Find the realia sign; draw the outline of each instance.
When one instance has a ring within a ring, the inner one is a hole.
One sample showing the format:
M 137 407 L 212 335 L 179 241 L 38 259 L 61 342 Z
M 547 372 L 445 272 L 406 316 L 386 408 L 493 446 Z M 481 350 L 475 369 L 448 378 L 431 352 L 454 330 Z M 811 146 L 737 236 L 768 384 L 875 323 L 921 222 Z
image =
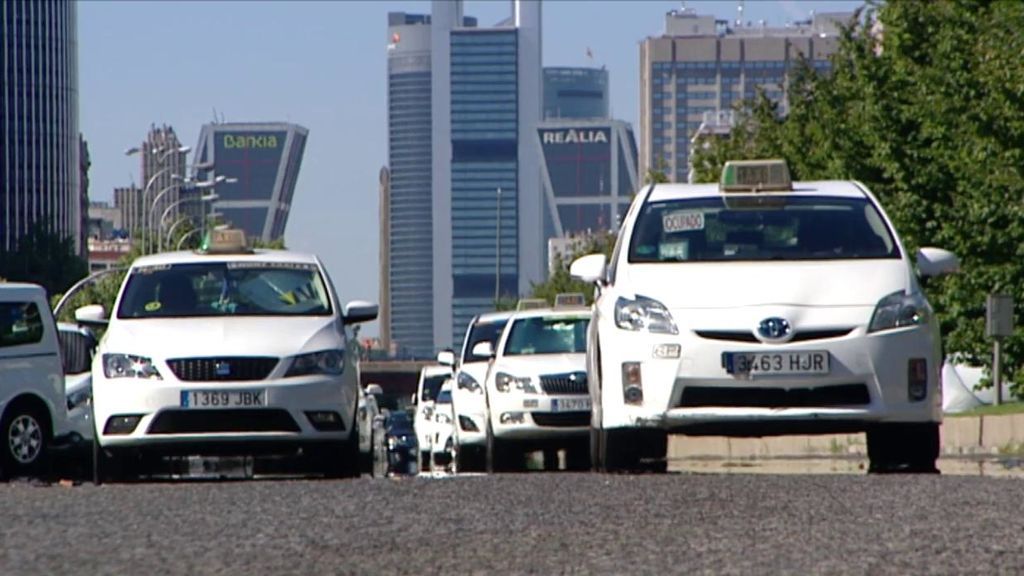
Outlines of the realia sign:
M 541 138 L 543 144 L 575 144 L 598 143 L 606 143 L 609 141 L 607 129 L 569 129 L 561 130 L 541 130 Z

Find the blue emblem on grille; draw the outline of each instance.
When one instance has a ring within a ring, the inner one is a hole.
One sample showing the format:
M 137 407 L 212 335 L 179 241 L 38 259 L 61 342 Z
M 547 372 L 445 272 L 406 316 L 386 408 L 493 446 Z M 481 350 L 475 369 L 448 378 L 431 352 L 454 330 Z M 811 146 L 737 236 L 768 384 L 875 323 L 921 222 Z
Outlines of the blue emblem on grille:
M 789 322 L 783 318 L 771 317 L 761 321 L 758 327 L 758 333 L 765 339 L 777 340 L 785 338 L 790 334 L 791 330 Z
M 231 375 L 231 368 L 228 362 L 219 361 L 215 363 L 215 374 L 219 377 L 223 377 Z

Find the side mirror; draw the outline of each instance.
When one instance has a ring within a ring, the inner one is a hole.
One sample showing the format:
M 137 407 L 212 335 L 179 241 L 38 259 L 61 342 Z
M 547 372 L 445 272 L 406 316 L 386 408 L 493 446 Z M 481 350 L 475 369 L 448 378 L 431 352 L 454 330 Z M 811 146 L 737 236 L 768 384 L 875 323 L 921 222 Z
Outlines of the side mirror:
M 437 356 L 437 362 L 442 365 L 450 367 L 454 366 L 455 362 L 455 356 L 453 350 L 444 350 L 439 352 Z
M 574 278 L 588 283 L 603 284 L 606 272 L 606 257 L 602 254 L 591 254 L 579 258 L 572 262 L 570 269 L 570 275 Z
M 943 249 L 931 247 L 923 247 L 919 249 L 917 256 L 917 265 L 920 275 L 924 277 L 930 277 L 957 272 L 960 266 L 958 257 L 953 253 Z
M 368 384 L 366 387 L 366 394 L 373 396 L 383 396 L 383 391 L 381 386 L 377 384 Z
M 86 305 L 75 310 L 75 318 L 78 323 L 88 326 L 107 326 L 109 322 L 104 309 L 102 305 Z
M 345 324 L 354 324 L 371 321 L 377 318 L 378 314 L 378 305 L 370 302 L 358 300 L 347 302 L 343 309 L 343 315 Z
M 472 352 L 474 356 L 490 357 L 494 357 L 494 348 L 490 341 L 482 341 L 473 346 Z
M 417 400 L 417 395 L 415 392 L 413 395 L 412 393 L 410 400 L 410 404 L 414 406 L 417 405 L 418 399 Z

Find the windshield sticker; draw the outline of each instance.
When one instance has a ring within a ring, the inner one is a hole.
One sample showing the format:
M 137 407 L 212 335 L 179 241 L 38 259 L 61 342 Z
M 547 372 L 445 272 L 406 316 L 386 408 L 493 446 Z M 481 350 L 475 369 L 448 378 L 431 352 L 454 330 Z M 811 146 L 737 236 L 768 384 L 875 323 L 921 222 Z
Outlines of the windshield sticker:
M 161 302 L 157 301 L 151 301 L 146 303 L 144 307 L 145 311 L 150 312 L 154 312 L 159 310 L 162 306 Z
M 226 262 L 227 269 L 250 269 L 255 268 L 278 269 L 303 270 L 313 271 L 317 270 L 316 265 L 306 263 L 284 262 L 269 262 L 247 261 Z
M 171 265 L 167 264 L 159 265 L 142 266 L 133 268 L 131 274 L 149 274 L 157 272 L 171 269 Z
M 663 228 L 664 232 L 669 233 L 702 230 L 705 228 L 705 220 L 703 211 L 678 211 L 663 215 Z
M 688 246 L 689 242 L 684 240 L 680 242 L 668 242 L 660 244 L 658 250 L 660 260 L 688 260 Z

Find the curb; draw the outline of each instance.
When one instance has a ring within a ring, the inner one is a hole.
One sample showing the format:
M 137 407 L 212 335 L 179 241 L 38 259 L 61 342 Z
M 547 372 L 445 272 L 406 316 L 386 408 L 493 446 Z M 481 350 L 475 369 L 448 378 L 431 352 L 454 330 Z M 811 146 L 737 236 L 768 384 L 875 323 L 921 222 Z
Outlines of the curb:
M 852 434 L 780 436 L 759 438 L 699 437 L 672 434 L 669 438 L 668 459 L 740 459 L 866 456 L 866 441 L 864 433 Z M 1000 455 L 1024 454 L 1024 414 L 945 418 L 941 430 L 941 451 L 944 456 Z

